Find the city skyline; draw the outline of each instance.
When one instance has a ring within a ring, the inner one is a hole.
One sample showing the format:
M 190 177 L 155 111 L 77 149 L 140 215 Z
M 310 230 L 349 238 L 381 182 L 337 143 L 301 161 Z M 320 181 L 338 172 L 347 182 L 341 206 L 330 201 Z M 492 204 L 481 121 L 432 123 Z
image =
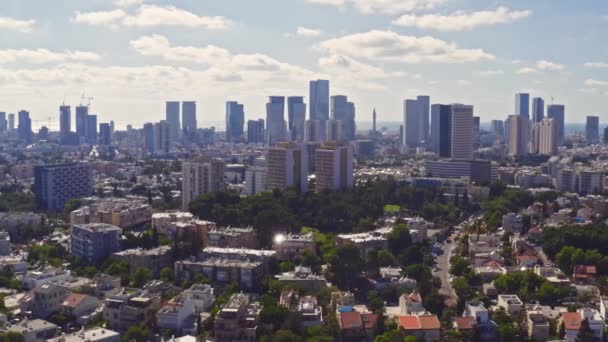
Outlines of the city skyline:
M 77 107 L 83 94 L 93 97 L 91 111 L 102 122 L 114 121 L 120 130 L 130 123 L 137 127 L 165 118 L 165 101 L 197 101 L 198 127 L 204 127 L 224 121 L 226 101 L 237 101 L 245 105 L 245 120 L 265 118 L 265 104 L 268 96 L 303 96 L 310 105 L 308 82 L 315 79 L 329 79 L 331 95 L 346 95 L 357 107 L 357 122 L 370 121 L 375 107 L 380 122 L 401 121 L 403 100 L 420 94 L 431 95 L 431 103 L 471 103 L 484 123 L 513 114 L 513 93 L 530 93 L 530 98 L 542 97 L 546 104 L 565 104 L 567 123 L 584 123 L 587 115 L 598 115 L 601 123 L 608 121 L 602 106 L 608 95 L 608 50 L 599 43 L 608 23 L 608 5 L 600 1 L 587 1 L 583 6 L 566 3 L 512 1 L 505 4 L 468 0 L 434 1 L 432 9 L 425 1 L 323 0 L 266 1 L 262 4 L 231 1 L 204 3 L 189 1 L 63 1 L 61 6 L 31 1 L 6 0 L 0 13 L 0 30 L 4 38 L 0 45 L 0 82 L 4 85 L 0 97 L 1 112 L 16 113 L 29 110 L 34 130 L 52 119 L 51 129 L 59 128 L 58 108 L 61 102 Z M 267 23 L 269 7 L 279 18 Z M 301 13 L 298 20 L 289 19 L 288 13 Z M 428 44 L 437 48 L 428 53 Z M 560 44 L 551 44 L 559 36 Z M 518 41 L 517 50 L 511 41 Z

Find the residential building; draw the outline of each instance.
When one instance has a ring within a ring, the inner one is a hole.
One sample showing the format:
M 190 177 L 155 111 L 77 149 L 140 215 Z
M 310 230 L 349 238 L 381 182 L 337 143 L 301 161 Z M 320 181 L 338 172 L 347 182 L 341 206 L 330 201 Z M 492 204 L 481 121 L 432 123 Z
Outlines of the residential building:
M 350 243 L 355 244 L 359 249 L 363 257 L 367 256 L 368 253 L 375 250 L 388 249 L 387 235 L 392 231 L 392 227 L 383 227 L 385 228 L 380 228 L 373 231 L 361 233 L 339 234 L 335 240 L 338 245 Z
M 155 278 L 159 278 L 162 269 L 167 268 L 172 270 L 173 265 L 170 246 L 161 246 L 147 250 L 140 248 L 129 249 L 114 253 L 112 257 L 122 261 L 126 261 L 129 265 L 129 269 L 132 275 L 139 269 L 142 268 L 150 270 Z
M 245 195 L 251 196 L 263 192 L 267 190 L 267 174 L 266 161 L 265 157 L 255 158 L 253 165 L 249 167 L 245 170 Z
M 107 294 L 104 304 L 103 318 L 107 323 L 108 328 L 122 332 L 126 332 L 130 327 L 142 324 L 149 324 L 155 320 L 155 313 L 159 307 L 161 299 L 159 295 L 152 295 L 138 289 L 128 288 L 121 288 L 120 290 Z
M 33 297 L 29 306 L 30 310 L 34 316 L 44 318 L 60 311 L 63 301 L 69 294 L 64 287 L 54 283 L 46 283 L 33 289 L 32 292 Z
M 440 335 L 441 329 L 440 323 L 436 315 L 420 314 L 422 315 L 409 315 L 399 316 L 398 324 L 408 335 L 412 335 L 419 339 L 430 342 L 439 342 L 441 337 Z
M 602 193 L 604 190 L 605 175 L 603 171 L 586 168 L 576 170 L 576 176 L 577 192 L 581 195 L 598 194 Z
M 197 317 L 195 314 L 194 303 L 185 296 L 181 294 L 175 297 L 174 297 L 161 307 L 156 314 L 156 325 L 161 329 L 168 329 L 180 336 L 185 335 L 196 335 L 197 329 Z
M 9 233 L 6 231 L 0 231 L 0 256 L 6 256 L 11 254 L 11 242 Z
M 113 225 L 122 228 L 128 228 L 141 225 L 150 221 L 152 214 L 152 209 L 145 197 L 128 196 L 124 198 L 95 198 L 92 203 L 75 210 L 70 213 L 70 224 L 104 223 Z
M 552 156 L 557 154 L 558 150 L 558 131 L 557 122 L 552 119 L 542 119 L 542 120 L 534 124 L 532 130 L 532 153 L 539 153 L 537 154 Z
M 308 191 L 308 158 L 303 144 L 291 142 L 282 142 L 268 149 L 266 160 L 267 166 L 267 181 L 266 188 L 269 190 L 276 189 L 295 188 L 303 192 Z
M 227 303 L 223 305 L 217 314 L 214 321 L 214 332 L 213 341 L 221 342 L 240 341 L 252 342 L 256 341 L 260 314 L 262 307 L 258 302 L 251 302 L 248 295 L 241 293 L 236 293 L 230 298 Z
M 97 144 L 97 134 L 98 136 L 97 127 L 97 115 L 94 115 L 90 114 L 86 117 L 85 136 L 85 142 L 90 145 L 94 145 Z
M 528 143 L 529 145 L 529 121 L 528 117 L 519 115 L 510 115 L 507 120 L 508 126 L 508 154 L 514 156 L 522 156 L 527 154 L 529 150 Z
M 99 327 L 91 328 L 92 329 L 83 330 L 72 333 L 67 334 L 63 334 L 59 337 L 52 338 L 47 340 L 47 342 L 119 342 L 121 341 L 119 333 L 111 330 Z
M 574 342 L 578 340 L 577 338 L 581 328 L 582 321 L 586 319 L 596 338 L 600 341 L 603 339 L 605 326 L 603 318 L 597 310 L 588 308 L 582 308 L 584 309 L 579 309 L 575 312 L 563 312 L 558 322 L 558 327 L 563 325 L 565 334 L 564 339 L 568 342 Z
M 330 120 L 325 121 L 326 126 L 325 141 L 339 141 L 343 140 L 343 123 L 342 121 L 330 119 Z
M 557 104 L 552 104 L 547 106 L 547 117 L 553 119 L 557 122 L 558 138 L 558 146 L 562 146 L 564 142 L 565 138 L 565 106 Z
M 548 319 L 543 312 L 541 308 L 537 305 L 531 310 L 527 311 L 526 316 L 526 328 L 528 337 L 536 341 L 544 341 L 548 340 L 551 335 L 550 328 L 550 324 Z
M 495 341 L 497 337 L 498 329 L 498 325 L 490 319 L 488 310 L 487 310 L 482 302 L 473 301 L 465 302 L 465 310 L 463 313 L 462 317 L 471 317 L 475 323 L 475 328 L 478 334 L 480 341 Z
M 586 119 L 586 139 L 588 144 L 598 144 L 599 142 L 599 117 L 597 116 L 587 116 Z
M 165 155 L 169 153 L 171 145 L 170 136 L 170 125 L 164 120 L 154 124 L 154 153 L 158 155 Z
M 411 315 L 420 313 L 425 311 L 422 301 L 422 297 L 417 291 L 413 291 L 413 292 L 409 294 L 405 293 L 399 297 L 399 306 L 401 314 L 406 315 Z
M 351 306 L 342 306 L 337 309 L 338 322 L 340 329 L 341 336 L 343 341 L 359 341 L 368 336 L 372 336 L 376 328 L 379 319 L 378 315 L 372 313 L 364 306 L 360 308 Z
M 207 312 L 212 306 L 215 300 L 214 290 L 212 286 L 207 284 L 193 284 L 190 288 L 184 290 L 183 294 L 187 299 L 193 303 L 193 307 L 196 314 Z
M 61 282 L 69 279 L 73 276 L 69 270 L 64 270 L 60 268 L 52 267 L 46 267 L 39 270 L 29 270 L 22 276 L 21 281 L 23 287 L 28 290 L 31 290 L 44 284 Z
M 47 321 L 40 319 L 35 319 L 31 320 L 25 319 L 19 323 L 8 326 L 5 331 L 10 332 L 21 334 L 23 335 L 23 342 L 37 342 L 46 340 L 55 337 L 59 332 L 59 327 L 56 325 Z
M 97 309 L 98 309 L 101 303 L 99 299 L 93 296 L 77 293 L 71 293 L 62 301 L 60 308 L 61 313 L 66 316 L 74 319 L 81 324 L 86 324 L 91 318 L 91 314 Z
M 92 223 L 90 224 L 73 225 L 71 229 L 70 242 L 70 251 L 72 255 L 79 258 L 88 263 L 96 264 L 101 262 L 108 258 L 111 254 L 120 250 L 120 241 L 122 233 L 122 229 L 118 227 L 107 224 L 99 223 Z
M 231 248 L 243 248 L 254 249 L 258 248 L 257 236 L 252 226 L 246 227 L 232 227 L 217 227 L 210 230 L 207 235 L 206 246 L 212 247 Z
M 324 276 L 320 275 L 314 274 L 310 268 L 302 266 L 296 266 L 294 271 L 284 272 L 275 276 L 276 279 L 282 284 L 290 286 L 302 290 L 314 292 L 319 291 L 327 287 L 327 281 Z
M 293 260 L 297 258 L 302 258 L 304 251 L 313 256 L 316 255 L 316 246 L 313 233 L 301 234 L 288 234 L 276 234 L 273 241 L 273 250 L 276 251 L 276 255 L 279 260 Z
M 513 317 L 518 317 L 523 307 L 523 303 L 517 295 L 502 294 L 498 295 L 497 306 L 504 308 L 507 313 L 508 314 Z
M 226 102 L 226 140 L 229 142 L 241 142 L 244 136 L 244 123 L 245 117 L 244 110 L 244 106 L 235 101 Z
M 68 164 L 61 164 L 37 166 L 34 167 L 34 191 L 39 208 L 55 211 L 62 211 L 68 200 L 87 197 L 91 195 L 93 190 L 92 177 L 92 171 L 90 167 L 87 163 L 72 163 Z
M 328 190 L 332 191 L 349 188 L 353 188 L 353 155 L 351 146 L 341 143 L 327 141 L 315 150 L 315 168 L 316 172 L 315 183 L 315 191 L 320 192 Z
M 310 82 L 310 97 L 309 95 L 310 106 L 309 119 L 314 120 L 325 121 L 329 119 L 330 110 L 329 81 L 327 80 L 314 80 Z
M 225 165 L 223 161 L 215 159 L 207 159 L 205 160 L 186 162 L 182 163 L 182 210 L 187 210 L 190 202 L 200 195 L 220 190 L 224 188 L 224 173 Z
M 173 212 L 153 213 L 151 223 L 152 229 L 156 230 L 160 235 L 169 235 L 169 230 L 171 226 L 178 222 L 188 222 L 194 219 L 194 216 L 189 212 L 183 212 L 175 211 Z
M 266 141 L 269 146 L 275 146 L 279 142 L 284 140 L 286 136 L 285 127 L 285 120 L 284 116 L 285 108 L 285 97 L 279 96 L 271 96 L 266 106 Z

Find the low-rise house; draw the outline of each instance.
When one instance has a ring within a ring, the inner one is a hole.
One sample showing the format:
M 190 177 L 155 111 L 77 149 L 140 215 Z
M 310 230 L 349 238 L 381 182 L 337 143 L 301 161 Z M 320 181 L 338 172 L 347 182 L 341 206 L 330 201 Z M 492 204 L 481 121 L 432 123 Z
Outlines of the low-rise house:
M 237 227 L 218 227 L 211 229 L 208 233 L 208 237 L 206 241 L 207 245 L 211 247 L 232 248 L 247 248 L 254 249 L 258 248 L 258 243 L 256 233 L 251 225 L 250 227 L 241 228 Z
M 252 342 L 256 340 L 259 321 L 259 316 L 263 306 L 256 302 L 251 302 L 248 295 L 241 293 L 236 293 L 230 298 L 227 303 L 222 306 L 215 319 L 214 324 L 214 333 L 213 340 L 218 342 L 239 341 L 245 341 Z
M 320 275 L 314 274 L 310 268 L 302 266 L 296 266 L 294 271 L 290 272 L 285 272 L 275 276 L 276 279 L 281 283 L 285 285 L 290 285 L 296 288 L 309 291 L 319 291 L 327 286 L 327 281 L 324 276 Z
M 105 328 L 98 327 L 93 329 L 83 330 L 68 334 L 64 334 L 58 337 L 47 340 L 47 342 L 119 342 L 121 341 L 119 333 Z
M 565 334 L 564 339 L 568 342 L 575 342 L 582 326 L 582 321 L 586 319 L 596 338 L 600 341 L 603 339 L 605 324 L 603 319 L 598 311 L 593 309 L 586 308 L 584 309 L 579 309 L 575 312 L 563 312 L 558 322 L 558 327 L 563 326 Z
M 79 322 L 87 322 L 90 318 L 91 314 L 100 306 L 101 302 L 95 297 L 88 295 L 84 294 L 72 293 L 67 296 L 62 303 L 60 309 L 63 314 L 69 317 L 73 317 Z
M 197 314 L 204 312 L 211 308 L 215 300 L 214 290 L 212 286 L 207 284 L 194 284 L 188 289 L 184 290 L 184 294 L 193 304 L 194 309 Z
M 44 318 L 60 311 L 64 299 L 68 296 L 68 292 L 62 287 L 53 283 L 47 283 L 39 286 L 32 290 L 30 300 L 24 302 L 34 316 Z
M 505 232 L 522 233 L 523 231 L 523 219 L 521 215 L 517 215 L 516 213 L 508 213 L 502 216 L 502 228 L 503 228 Z
M 439 320 L 436 315 L 405 315 L 399 317 L 398 325 L 409 335 L 413 335 L 422 340 L 430 342 L 440 341 L 441 336 L 441 328 Z
M 12 254 L 11 253 L 11 242 L 9 233 L 6 231 L 0 231 L 0 256 L 4 256 Z
M 331 295 L 331 303 L 330 303 L 332 308 L 336 308 L 342 306 L 354 306 L 355 304 L 355 298 L 353 293 L 349 292 L 332 292 Z
M 421 295 L 415 291 L 409 294 L 402 294 L 399 298 L 399 306 L 400 310 L 403 315 L 408 315 L 417 314 L 425 311 L 423 304 Z
M 573 269 L 573 273 L 572 277 L 576 283 L 581 284 L 590 284 L 594 283 L 597 275 L 596 267 L 592 265 L 575 265 Z
M 38 319 L 30 320 L 26 319 L 19 323 L 9 326 L 3 331 L 10 332 L 19 333 L 23 335 L 24 339 L 22 340 L 25 342 L 37 342 L 46 340 L 57 336 L 58 332 L 58 327 L 54 324 L 44 320 Z
M 194 218 L 192 214 L 188 212 L 167 212 L 165 213 L 156 213 L 152 215 L 151 220 L 152 229 L 155 229 L 160 235 L 169 236 L 170 232 L 169 228 L 173 225 L 178 222 L 186 222 L 190 221 Z
M 536 307 L 531 310 L 527 311 L 527 316 L 526 320 L 527 332 L 528 336 L 536 341 L 545 341 L 549 338 L 550 334 L 550 326 L 549 321 L 540 308 L 541 307 Z
M 551 266 L 545 266 L 535 265 L 533 270 L 535 274 L 544 278 L 553 285 L 558 286 L 570 286 L 570 280 L 559 268 Z
M 16 255 L 12 255 L 4 256 L 0 256 L 0 269 L 7 269 L 14 273 L 22 273 L 27 271 L 29 266 L 29 265 L 25 259 L 20 255 Z
M 337 309 L 337 316 L 342 338 L 347 341 L 352 340 L 360 340 L 365 337 L 372 337 L 377 324 L 378 320 L 378 315 L 369 312 L 366 308 L 357 310 L 355 307 L 349 306 L 342 306 Z
M 21 281 L 24 288 L 30 290 L 35 288 L 44 284 L 61 281 L 67 280 L 71 278 L 71 272 L 68 270 L 64 270 L 59 268 L 53 267 L 48 267 L 39 270 L 35 270 L 26 272 L 23 276 Z
M 277 254 L 277 258 L 280 260 L 293 260 L 302 256 L 302 254 L 306 251 L 311 255 L 316 255 L 316 246 L 313 233 L 309 233 L 305 234 L 279 234 L 275 235 L 273 243 L 273 249 Z
M 375 289 L 392 288 L 402 288 L 412 290 L 417 287 L 417 283 L 415 279 L 409 278 L 404 275 L 402 270 L 398 267 L 380 267 L 380 277 L 375 279 L 371 279 L 369 280 Z
M 480 341 L 495 341 L 498 331 L 498 327 L 496 323 L 490 319 L 489 313 L 482 302 L 474 301 L 470 301 L 465 304 L 465 309 L 463 313 L 462 317 L 472 317 L 475 322 L 475 329 Z
M 341 245 L 347 243 L 351 243 L 357 246 L 361 252 L 362 256 L 366 257 L 369 252 L 376 250 L 388 249 L 388 243 L 387 236 L 392 231 L 392 227 L 385 227 L 370 232 L 346 234 L 339 234 L 336 239 L 336 242 Z
M 459 331 L 463 336 L 471 337 L 475 335 L 475 328 L 477 323 L 474 317 L 470 316 L 462 316 L 460 317 L 456 317 L 453 319 L 452 326 L 455 330 Z
M 152 322 L 155 318 L 154 313 L 158 308 L 160 304 L 160 296 L 152 296 L 138 289 L 122 288 L 113 293 L 108 293 L 104 302 L 104 310 L 103 315 L 104 319 L 108 324 L 108 328 L 122 332 L 126 331 L 129 327 L 141 324 L 146 324 Z
M 90 282 L 83 287 L 83 293 L 89 294 L 98 298 L 105 298 L 106 294 L 112 291 L 121 287 L 121 278 L 116 276 L 112 276 L 104 273 L 99 273 L 93 277 Z
M 300 297 L 298 293 L 292 290 L 293 291 L 286 291 L 282 292 L 279 303 L 282 306 L 293 312 L 298 312 L 301 316 L 301 323 L 303 327 L 322 326 L 323 324 L 322 306 L 318 305 L 317 298 L 313 296 L 306 296 Z
M 183 295 L 179 295 L 173 298 L 160 308 L 156 314 L 156 318 L 157 326 L 161 329 L 168 329 L 180 336 L 196 334 L 197 326 L 197 319 L 195 315 L 193 302 Z
M 498 295 L 497 306 L 504 308 L 507 313 L 512 317 L 518 317 L 523 307 L 523 303 L 517 295 L 502 294 Z
M 135 273 L 140 268 L 145 268 L 151 271 L 154 277 L 157 278 L 160 276 L 160 271 L 164 268 L 172 268 L 173 265 L 170 246 L 161 246 L 151 249 L 144 249 L 140 248 L 130 249 L 114 253 L 113 258 L 128 262 L 131 274 Z

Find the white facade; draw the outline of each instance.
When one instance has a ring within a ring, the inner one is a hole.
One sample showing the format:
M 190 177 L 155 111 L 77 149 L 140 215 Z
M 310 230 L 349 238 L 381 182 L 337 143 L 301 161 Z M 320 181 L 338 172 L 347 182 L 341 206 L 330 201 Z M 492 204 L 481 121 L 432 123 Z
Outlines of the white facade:
M 182 209 L 187 211 L 190 202 L 200 195 L 211 192 L 217 191 L 223 188 L 224 184 L 224 173 L 225 165 L 223 161 L 211 159 L 206 161 L 196 162 L 184 162 L 182 165 Z
M 473 124 L 473 105 L 453 104 L 451 107 L 452 120 L 451 131 L 452 136 L 451 153 L 451 158 L 456 159 L 464 159 L 468 160 L 473 159 L 473 143 L 474 139 Z

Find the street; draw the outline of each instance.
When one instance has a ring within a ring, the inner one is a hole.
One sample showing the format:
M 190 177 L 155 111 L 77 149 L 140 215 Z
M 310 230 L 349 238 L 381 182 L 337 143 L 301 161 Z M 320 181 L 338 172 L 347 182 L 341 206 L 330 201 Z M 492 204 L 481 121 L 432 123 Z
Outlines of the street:
M 442 249 L 443 253 L 437 257 L 437 263 L 438 271 L 433 274 L 441 279 L 441 285 L 440 294 L 447 296 L 456 301 L 456 296 L 451 286 L 451 283 L 449 279 L 449 257 L 452 250 L 454 246 L 454 242 L 444 242 Z

